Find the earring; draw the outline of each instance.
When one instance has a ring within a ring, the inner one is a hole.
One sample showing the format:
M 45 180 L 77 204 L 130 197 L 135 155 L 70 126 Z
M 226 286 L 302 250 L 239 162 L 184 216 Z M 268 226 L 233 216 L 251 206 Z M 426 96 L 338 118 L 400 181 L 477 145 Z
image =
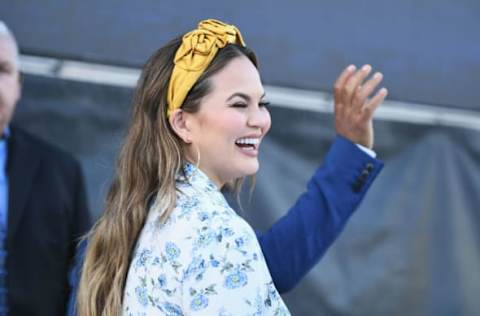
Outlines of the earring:
M 192 142 L 192 146 L 195 148 L 197 156 L 197 157 L 195 165 L 198 170 L 200 167 L 200 158 L 201 160 L 200 152 L 197 146 L 195 146 Z

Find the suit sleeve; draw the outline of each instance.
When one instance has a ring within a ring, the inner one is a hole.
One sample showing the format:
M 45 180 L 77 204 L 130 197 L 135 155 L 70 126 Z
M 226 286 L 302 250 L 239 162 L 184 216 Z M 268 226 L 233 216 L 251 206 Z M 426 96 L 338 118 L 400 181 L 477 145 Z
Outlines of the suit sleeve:
M 293 288 L 301 279 L 320 259 L 342 230 L 348 219 L 358 206 L 372 182 L 383 167 L 383 163 L 371 157 L 351 142 L 341 136 L 337 136 L 327 154 L 324 165 L 317 169 L 307 185 L 307 189 L 285 215 L 281 218 L 265 233 L 256 233 L 275 284 L 280 293 L 286 292 Z

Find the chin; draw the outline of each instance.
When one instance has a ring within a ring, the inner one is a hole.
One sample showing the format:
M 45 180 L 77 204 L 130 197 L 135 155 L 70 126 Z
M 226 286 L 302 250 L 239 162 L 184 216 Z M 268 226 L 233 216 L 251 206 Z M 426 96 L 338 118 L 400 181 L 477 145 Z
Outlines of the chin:
M 239 176 L 241 177 L 250 176 L 255 174 L 257 173 L 259 168 L 259 164 L 258 160 L 255 159 L 254 161 L 252 158 L 252 161 L 247 162 L 242 165 L 241 172 L 243 174 Z

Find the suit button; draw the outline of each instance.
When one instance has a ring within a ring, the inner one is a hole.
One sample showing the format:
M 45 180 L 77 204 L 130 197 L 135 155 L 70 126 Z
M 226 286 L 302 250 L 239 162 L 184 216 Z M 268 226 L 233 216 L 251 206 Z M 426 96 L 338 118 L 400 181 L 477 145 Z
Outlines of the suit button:
M 367 163 L 365 166 L 366 170 L 369 172 L 373 171 L 374 167 L 372 163 Z
M 355 182 L 352 185 L 352 190 L 357 193 L 360 192 L 368 178 L 370 174 L 371 169 L 373 169 L 373 165 L 371 164 L 367 164 L 365 167 L 365 168 L 357 178 Z
M 363 186 L 363 182 L 357 179 L 358 180 L 354 182 L 351 187 L 353 191 L 353 192 L 357 193 L 360 192 Z
M 358 179 L 363 182 L 365 182 L 367 179 L 370 173 L 369 171 L 365 170 L 364 169 Z

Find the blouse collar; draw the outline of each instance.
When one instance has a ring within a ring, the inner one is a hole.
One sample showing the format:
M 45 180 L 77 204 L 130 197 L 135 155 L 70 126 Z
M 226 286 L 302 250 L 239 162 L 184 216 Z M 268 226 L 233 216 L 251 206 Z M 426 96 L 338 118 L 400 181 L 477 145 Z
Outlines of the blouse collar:
M 211 179 L 209 179 L 207 175 L 196 166 L 191 163 L 187 162 L 182 166 L 182 171 L 177 177 L 177 181 L 183 182 L 187 182 L 193 187 L 197 189 L 208 192 L 217 193 L 221 193 L 220 189 L 215 185 Z

